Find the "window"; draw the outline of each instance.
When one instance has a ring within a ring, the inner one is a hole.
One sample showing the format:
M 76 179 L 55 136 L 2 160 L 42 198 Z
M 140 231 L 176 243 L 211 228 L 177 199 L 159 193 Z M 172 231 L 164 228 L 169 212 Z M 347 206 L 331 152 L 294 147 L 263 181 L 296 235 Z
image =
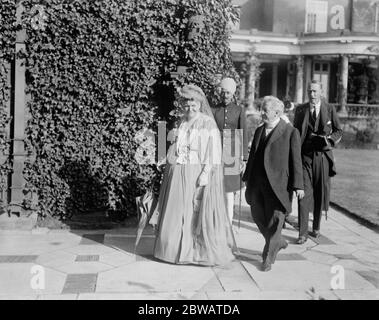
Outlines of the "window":
M 322 85 L 322 94 L 327 100 L 328 102 L 329 96 L 329 88 L 330 68 L 330 63 L 328 62 L 323 62 L 317 61 L 319 62 L 314 62 L 313 69 L 313 79 L 316 80 L 320 81 Z
M 320 33 L 327 32 L 328 7 L 328 2 L 319 0 L 307 0 L 306 5 L 305 29 L 305 33 Z

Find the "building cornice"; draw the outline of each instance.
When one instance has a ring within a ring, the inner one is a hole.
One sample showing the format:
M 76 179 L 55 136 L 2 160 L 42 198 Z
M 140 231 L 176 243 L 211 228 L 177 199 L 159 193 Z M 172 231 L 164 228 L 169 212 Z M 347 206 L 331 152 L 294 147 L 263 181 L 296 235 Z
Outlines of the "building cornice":
M 379 45 L 379 37 L 374 35 L 344 35 L 340 36 L 330 35 L 326 35 L 322 36 L 318 35 L 287 35 L 256 31 L 252 33 L 240 31 L 232 34 L 230 45 L 232 52 L 249 52 L 253 45 L 257 54 L 305 55 L 334 54 L 369 55 L 377 55 L 376 50 L 370 50 L 374 46 Z

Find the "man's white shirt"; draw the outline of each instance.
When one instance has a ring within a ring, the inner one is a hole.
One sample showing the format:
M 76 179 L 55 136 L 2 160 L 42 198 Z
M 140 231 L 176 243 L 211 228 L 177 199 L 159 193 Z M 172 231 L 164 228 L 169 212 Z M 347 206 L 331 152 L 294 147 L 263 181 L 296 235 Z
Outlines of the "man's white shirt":
M 281 118 L 279 118 L 276 120 L 268 127 L 268 125 L 265 125 L 265 128 L 266 138 L 272 130 L 277 126 L 280 121 Z
M 310 103 L 310 110 L 312 115 L 315 108 L 316 111 L 316 116 L 317 118 L 320 112 L 321 105 L 321 101 L 319 101 L 319 102 L 313 105 L 314 104 Z

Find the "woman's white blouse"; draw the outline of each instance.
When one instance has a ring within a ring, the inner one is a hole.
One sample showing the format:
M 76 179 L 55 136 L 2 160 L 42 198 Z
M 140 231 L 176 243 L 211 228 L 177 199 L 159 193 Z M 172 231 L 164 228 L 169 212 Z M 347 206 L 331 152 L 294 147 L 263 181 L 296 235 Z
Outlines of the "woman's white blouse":
M 188 121 L 183 121 L 179 126 L 176 144 L 176 152 L 178 157 L 176 162 L 179 164 L 197 164 L 208 165 L 221 164 L 221 139 L 219 131 L 214 122 L 210 117 L 203 114 L 200 114 L 194 118 Z

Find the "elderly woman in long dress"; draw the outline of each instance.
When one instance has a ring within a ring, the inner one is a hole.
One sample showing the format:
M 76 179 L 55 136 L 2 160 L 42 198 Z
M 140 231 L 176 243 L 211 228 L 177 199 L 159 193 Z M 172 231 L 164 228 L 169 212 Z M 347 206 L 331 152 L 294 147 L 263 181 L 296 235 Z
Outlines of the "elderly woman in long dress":
M 178 91 L 183 103 L 185 113 L 178 130 L 176 141 L 170 147 L 167 154 L 167 161 L 158 202 L 158 228 L 153 255 L 158 259 L 177 264 L 224 265 L 235 259 L 232 253 L 235 243 L 227 213 L 224 195 L 223 172 L 221 161 L 222 151 L 220 134 L 203 91 L 195 85 L 186 85 Z

